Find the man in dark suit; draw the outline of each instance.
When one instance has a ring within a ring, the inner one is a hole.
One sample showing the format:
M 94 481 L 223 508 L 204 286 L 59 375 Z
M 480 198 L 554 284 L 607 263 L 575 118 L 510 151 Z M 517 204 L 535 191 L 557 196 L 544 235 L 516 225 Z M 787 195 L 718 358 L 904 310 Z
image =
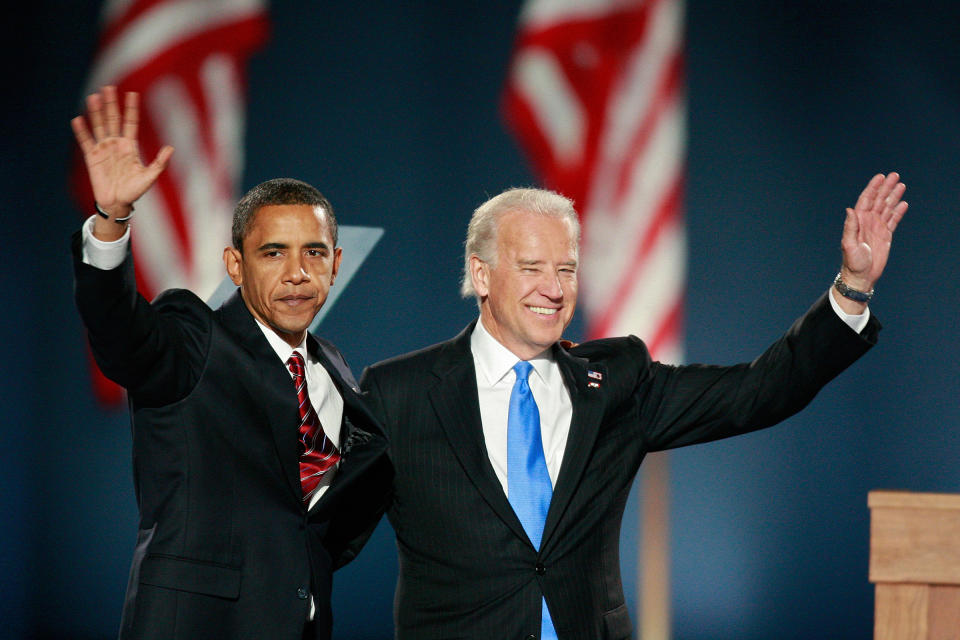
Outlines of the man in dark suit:
M 668 366 L 652 361 L 643 342 L 635 337 L 604 339 L 572 347 L 559 341 L 576 304 L 579 227 L 571 202 L 555 193 L 530 189 L 509 190 L 477 208 L 468 228 L 463 294 L 477 297 L 481 317 L 452 340 L 372 366 L 360 383 L 387 432 L 396 470 L 394 498 L 387 512 L 396 534 L 400 564 L 395 606 L 396 636 L 401 639 L 534 639 L 587 640 L 629 638 L 632 632 L 619 574 L 619 530 L 629 489 L 645 453 L 732 436 L 775 424 L 806 406 L 819 389 L 874 344 L 879 327 L 865 305 L 886 263 L 893 231 L 907 209 L 898 175 L 875 176 L 847 216 L 842 239 L 843 267 L 834 284 L 786 333 L 753 362 L 734 366 Z
M 224 249 L 224 264 L 238 291 L 215 312 L 189 290 L 169 290 L 150 304 L 137 293 L 128 243 L 133 203 L 154 183 L 174 150 L 165 146 L 150 165 L 141 165 L 137 145 L 137 95 L 127 94 L 123 118 L 113 86 L 88 98 L 90 129 L 80 116 L 72 124 L 87 165 L 98 211 L 73 238 L 76 298 L 94 354 L 104 373 L 127 389 L 132 414 L 134 478 L 141 523 L 121 623 L 120 638 L 193 639 L 325 639 L 331 636 L 330 580 L 334 569 L 352 559 L 385 507 L 392 473 L 381 428 L 363 405 L 348 366 L 334 346 L 306 332 L 334 282 L 341 258 L 334 212 L 325 198 L 309 184 L 289 179 L 272 180 L 255 187 L 236 205 L 232 246 Z

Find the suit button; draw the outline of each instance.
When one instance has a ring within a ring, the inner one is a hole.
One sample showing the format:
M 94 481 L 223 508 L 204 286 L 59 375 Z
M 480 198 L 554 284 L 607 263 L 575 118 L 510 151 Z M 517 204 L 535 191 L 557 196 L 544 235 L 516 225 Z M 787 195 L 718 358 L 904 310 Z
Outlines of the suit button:
M 307 589 L 302 587 L 297 589 L 297 597 L 302 600 L 304 600 L 308 598 L 309 593 Z
M 543 564 L 538 562 L 535 567 L 535 570 L 537 574 L 541 576 L 545 575 L 546 571 L 544 566 Z
M 526 636 L 524 640 L 536 640 L 536 636 L 532 635 L 534 634 L 530 634 Z

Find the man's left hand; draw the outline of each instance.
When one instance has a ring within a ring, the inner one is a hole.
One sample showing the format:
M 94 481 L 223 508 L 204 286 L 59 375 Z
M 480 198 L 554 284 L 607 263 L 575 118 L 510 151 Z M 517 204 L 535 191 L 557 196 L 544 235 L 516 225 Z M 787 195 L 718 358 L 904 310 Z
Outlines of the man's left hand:
M 908 203 L 901 200 L 906 188 L 895 171 L 885 175 L 881 174 L 874 176 L 860 195 L 854 208 L 848 208 L 841 241 L 843 260 L 841 276 L 846 286 L 859 291 L 871 291 L 883 272 L 889 256 L 893 233 L 908 208 Z M 858 310 L 851 309 L 859 313 L 866 304 L 857 303 Z M 854 302 L 837 296 L 838 302 Z

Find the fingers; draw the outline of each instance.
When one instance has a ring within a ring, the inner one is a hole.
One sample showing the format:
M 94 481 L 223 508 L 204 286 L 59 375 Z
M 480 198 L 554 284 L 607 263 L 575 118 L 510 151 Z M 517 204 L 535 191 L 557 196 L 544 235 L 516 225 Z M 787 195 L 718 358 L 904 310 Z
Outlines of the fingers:
M 887 175 L 878 188 L 874 202 L 871 209 L 878 215 L 882 215 L 886 212 L 887 208 L 891 201 L 890 198 L 899 183 L 899 174 L 892 172 Z
M 107 136 L 112 137 L 120 136 L 121 125 L 119 106 L 118 104 L 116 87 L 112 86 L 105 86 L 102 90 L 103 101 L 104 105 L 104 126 Z
M 885 222 L 887 227 L 891 233 L 894 231 L 908 208 L 908 203 L 904 201 L 900 201 L 892 211 L 889 217 Z
M 103 98 L 98 92 L 87 97 L 86 103 L 87 105 L 88 118 L 92 127 L 92 133 L 95 141 L 103 140 L 106 132 L 102 110 L 103 106 Z
M 898 182 L 890 193 L 886 197 L 882 203 L 881 219 L 885 222 L 891 217 L 894 210 L 900 203 L 906 187 L 903 183 Z
M 153 161 L 148 165 L 148 170 L 154 180 L 165 169 L 174 151 L 173 147 L 169 145 L 166 145 L 160 149 Z
M 81 116 L 77 116 L 71 120 L 71 127 L 74 133 L 76 139 L 84 154 L 89 153 L 95 145 L 95 143 L 87 127 L 85 119 Z
M 135 92 L 126 92 L 125 97 L 125 104 L 122 119 L 116 86 L 103 86 L 101 92 L 92 94 L 86 98 L 86 103 L 89 123 L 92 128 L 92 137 L 83 122 L 83 129 L 94 144 L 108 137 L 122 136 L 135 140 L 138 133 L 139 119 L 139 95 Z M 78 127 L 74 124 L 74 131 L 77 136 Z
M 870 180 L 865 188 L 860 195 L 854 208 L 858 210 L 869 210 L 872 206 L 876 199 L 876 196 L 880 186 L 884 180 L 883 174 L 877 174 Z
M 846 216 L 841 241 L 841 246 L 845 247 L 854 245 L 858 242 L 859 232 L 859 221 L 856 213 L 854 209 L 848 207 L 846 210 Z
M 899 175 L 893 172 L 887 177 L 884 187 L 888 186 L 887 183 L 892 183 L 891 188 L 882 201 L 878 203 L 878 215 L 889 231 L 893 232 L 906 211 L 908 204 L 902 201 L 902 197 L 905 192 L 906 185 L 899 181 Z M 891 176 L 895 179 L 891 181 Z
M 879 217 L 890 230 L 894 229 L 906 211 L 906 206 L 901 200 L 906 188 L 897 172 L 891 172 L 887 175 L 877 174 L 872 178 L 858 199 L 855 208 L 858 212 L 870 212 Z
M 123 121 L 123 136 L 130 139 L 136 140 L 138 132 L 139 118 L 139 95 L 135 92 L 127 92 L 125 95 L 125 105 Z
M 898 182 L 891 191 L 887 198 L 889 204 L 888 209 L 892 209 L 901 198 L 905 190 L 906 186 L 903 182 Z

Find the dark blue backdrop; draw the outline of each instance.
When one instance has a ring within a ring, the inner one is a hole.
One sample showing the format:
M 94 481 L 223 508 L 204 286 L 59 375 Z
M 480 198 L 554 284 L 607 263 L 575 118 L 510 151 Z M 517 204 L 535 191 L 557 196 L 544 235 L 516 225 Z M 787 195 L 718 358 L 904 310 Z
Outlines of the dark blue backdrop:
M 671 454 L 675 637 L 689 640 L 872 637 L 872 589 L 867 581 L 868 519 L 866 492 L 876 487 L 960 492 L 957 361 L 960 354 L 952 329 L 959 307 L 956 271 L 960 94 L 960 4 L 949 2 L 691 2 L 688 8 L 689 151 L 687 197 L 690 257 L 686 337 L 689 360 L 725 363 L 751 358 L 827 287 L 837 267 L 843 211 L 875 171 L 901 170 L 911 205 L 873 307 L 885 326 L 879 346 L 819 396 L 803 414 L 772 430 Z M 246 188 L 268 177 L 291 174 L 316 184 L 332 199 L 343 223 L 382 226 L 387 233 L 324 324 L 323 333 L 342 348 L 358 374 L 368 363 L 451 336 L 473 317 L 475 307 L 456 295 L 464 225 L 476 203 L 508 186 L 529 183 L 532 176 L 498 116 L 498 99 L 511 46 L 518 2 L 303 3 L 279 0 L 273 5 L 273 40 L 251 63 Z M 135 528 L 126 412 L 103 413 L 91 399 L 81 328 L 72 304 L 67 239 L 80 220 L 65 191 L 71 140 L 68 121 L 77 111 L 96 32 L 96 3 L 36 0 L 6 13 L 8 54 L 0 178 L 5 200 L 2 282 L 4 351 L 0 481 L 0 637 L 108 638 L 115 634 Z M 390 529 L 381 525 L 369 549 L 337 578 L 337 636 L 343 638 L 388 638 L 396 561 Z M 637 524 L 625 523 L 625 556 L 634 557 Z

